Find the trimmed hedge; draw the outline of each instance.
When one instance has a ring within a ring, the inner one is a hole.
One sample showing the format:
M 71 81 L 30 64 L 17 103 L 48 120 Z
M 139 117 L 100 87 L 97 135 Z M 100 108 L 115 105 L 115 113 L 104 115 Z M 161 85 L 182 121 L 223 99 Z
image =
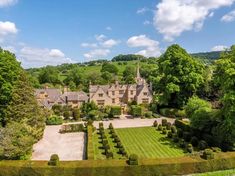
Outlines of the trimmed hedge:
M 205 160 L 198 157 L 191 157 L 187 156 L 183 157 L 160 159 L 162 158 L 154 159 L 139 159 L 139 165 L 135 166 L 129 166 L 125 160 L 95 160 L 73 161 L 60 161 L 60 165 L 58 166 L 51 167 L 47 165 L 47 161 L 0 161 L 0 176 L 66 176 L 76 176 L 80 175 L 91 176 L 98 176 L 96 175 L 109 176 L 110 174 L 113 176 L 141 176 L 144 174 L 145 176 L 158 175 L 164 176 L 171 175 L 184 175 L 194 173 L 199 173 L 222 170 L 231 169 L 235 167 L 235 152 L 230 152 L 226 153 L 222 153 L 216 154 L 216 158 L 211 160 Z
M 52 154 L 48 163 L 48 165 L 53 166 L 58 166 L 59 164 L 59 156 L 57 154 L 53 154 L 53 156 Z
M 93 126 L 89 125 L 87 127 L 87 159 L 90 160 L 94 160 L 94 153 L 93 142 L 92 137 L 93 139 L 92 135 L 93 137 Z

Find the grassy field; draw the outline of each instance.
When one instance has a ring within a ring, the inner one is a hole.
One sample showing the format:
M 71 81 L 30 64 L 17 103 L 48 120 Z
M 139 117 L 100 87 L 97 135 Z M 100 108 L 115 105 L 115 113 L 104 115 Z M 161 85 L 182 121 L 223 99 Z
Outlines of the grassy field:
M 141 158 L 158 158 L 177 157 L 182 156 L 184 155 L 184 151 L 176 146 L 173 142 L 169 141 L 166 137 L 154 128 L 152 127 L 143 127 L 139 128 L 131 128 L 115 129 L 115 130 L 128 154 L 132 154 L 132 153 L 136 154 Z
M 234 170 L 230 170 L 220 171 L 214 172 L 210 172 L 199 174 L 195 174 L 192 176 L 235 176 L 235 168 Z

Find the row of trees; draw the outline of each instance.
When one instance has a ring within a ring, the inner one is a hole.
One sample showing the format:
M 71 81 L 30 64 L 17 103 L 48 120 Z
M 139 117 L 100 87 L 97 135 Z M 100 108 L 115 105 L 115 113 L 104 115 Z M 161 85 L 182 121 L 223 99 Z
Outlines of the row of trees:
M 45 114 L 42 110 L 37 104 L 37 102 L 34 96 L 34 90 L 31 84 L 25 71 L 20 67 L 20 63 L 16 61 L 15 55 L 7 51 L 0 49 L 0 159 L 23 159 L 28 157 L 31 153 L 32 149 L 32 145 L 42 137 L 45 124 L 44 118 Z

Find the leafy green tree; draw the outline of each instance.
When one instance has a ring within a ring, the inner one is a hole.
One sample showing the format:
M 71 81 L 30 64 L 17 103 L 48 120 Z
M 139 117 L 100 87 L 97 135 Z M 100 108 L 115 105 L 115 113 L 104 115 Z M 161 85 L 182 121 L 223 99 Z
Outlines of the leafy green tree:
M 5 113 L 6 108 L 11 100 L 12 96 L 12 90 L 14 87 L 14 85 L 18 78 L 18 76 L 21 70 L 20 65 L 16 60 L 15 57 L 15 55 L 7 51 L 3 50 L 0 47 L 0 126 L 6 126 Z
M 200 87 L 204 82 L 203 76 L 202 74 L 204 70 L 204 65 L 198 61 L 194 59 L 182 48 L 178 45 L 174 45 L 170 46 L 159 60 L 159 73 L 161 78 L 159 82 L 158 90 L 157 90 L 160 94 L 160 104 L 176 107 L 181 107 L 186 104 L 188 99 L 195 94 Z
M 130 84 L 135 83 L 136 72 L 136 68 L 133 66 L 127 66 L 123 72 L 123 80 L 126 84 Z
M 49 83 L 54 84 L 52 85 L 59 84 L 61 83 L 59 79 L 59 74 L 58 70 L 54 67 L 50 66 L 48 66 L 44 68 L 40 71 L 38 79 L 39 79 L 40 84 Z
M 191 118 L 195 111 L 199 110 L 197 109 L 206 108 L 211 109 L 211 104 L 208 102 L 195 96 L 194 96 L 190 98 L 186 106 L 185 107 L 185 111 L 188 118 Z
M 119 70 L 118 69 L 115 65 L 107 62 L 106 62 L 102 65 L 101 72 L 107 72 L 111 73 L 115 75 L 117 75 Z
M 114 79 L 113 75 L 110 73 L 106 71 L 104 72 L 102 72 L 101 76 L 103 79 L 105 83 L 111 83 Z

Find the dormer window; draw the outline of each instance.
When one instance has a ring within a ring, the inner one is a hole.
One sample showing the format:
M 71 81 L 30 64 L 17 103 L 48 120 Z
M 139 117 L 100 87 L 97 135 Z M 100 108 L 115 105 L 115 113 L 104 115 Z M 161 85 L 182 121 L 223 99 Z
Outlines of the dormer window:
M 99 97 L 103 97 L 103 96 L 102 92 L 100 95 L 99 93 Z
M 149 94 L 146 92 L 142 93 L 146 96 Z

